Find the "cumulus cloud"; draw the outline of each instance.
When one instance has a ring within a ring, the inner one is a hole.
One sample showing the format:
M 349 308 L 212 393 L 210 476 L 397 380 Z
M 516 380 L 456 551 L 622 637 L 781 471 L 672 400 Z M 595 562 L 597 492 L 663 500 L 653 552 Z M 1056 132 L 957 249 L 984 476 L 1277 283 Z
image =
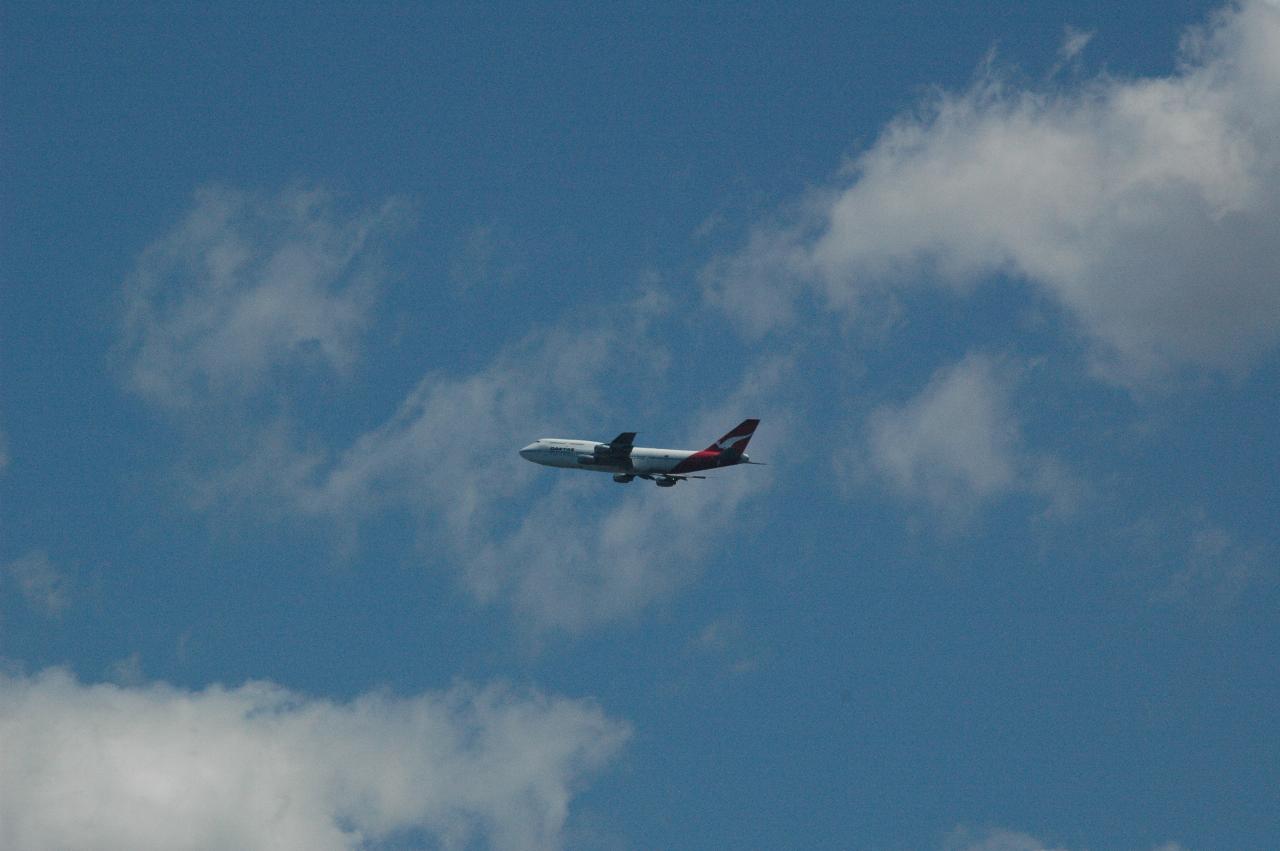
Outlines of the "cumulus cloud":
M 799 294 L 815 293 L 831 308 L 854 313 L 879 291 L 906 286 L 943 286 L 962 293 L 980 280 L 1005 275 L 1032 282 L 1064 308 L 1090 341 L 1096 365 L 1113 379 L 1134 384 L 1183 366 L 1240 370 L 1280 338 L 1280 97 L 1280 7 L 1252 0 L 1228 7 L 1184 40 L 1180 68 L 1167 78 L 1125 79 L 1103 76 L 1040 91 L 1010 82 L 988 66 L 968 91 L 938 94 L 914 114 L 898 117 L 833 186 L 813 194 L 789 226 L 761 226 L 741 252 L 717 259 L 705 271 L 709 296 L 758 332 L 783 324 Z M 1079 52 L 1084 42 L 1074 38 L 1065 49 Z
M 44 551 L 35 550 L 0 567 L 0 577 L 5 577 L 15 584 L 28 606 L 50 616 L 59 616 L 70 604 L 71 596 L 69 588 L 70 584 L 65 574 L 54 565 Z
M 900 497 L 929 504 L 951 523 L 964 522 L 985 502 L 1014 491 L 1034 492 L 1050 501 L 1052 510 L 1070 510 L 1078 487 L 1060 463 L 1049 457 L 1035 455 L 1025 450 L 1010 398 L 1015 373 L 984 354 L 972 353 L 957 363 L 940 369 L 916 396 L 900 404 L 878 406 L 867 418 L 865 449 L 852 465 L 883 480 Z
M 345 213 L 328 193 L 317 190 L 290 190 L 269 196 L 210 186 L 197 193 L 194 206 L 176 228 L 144 251 L 126 287 L 124 323 L 116 353 L 127 387 L 151 402 L 176 409 L 213 398 L 243 399 L 260 390 L 273 371 L 288 363 L 313 364 L 339 371 L 348 370 L 358 356 L 358 340 L 371 321 L 370 312 L 381 269 L 376 248 L 405 220 L 405 205 L 392 200 L 373 210 Z
M 503 849 L 559 848 L 572 795 L 618 752 L 628 736 L 627 725 L 610 719 L 594 704 L 501 687 L 456 686 L 446 692 L 404 698 L 375 692 L 344 703 L 306 697 L 266 682 L 191 691 L 160 684 L 138 687 L 81 684 L 63 670 L 50 670 L 33 677 L 0 675 L 0 845 L 7 848 L 137 849 L 357 849 L 414 835 L 432 847 L 472 847 L 472 843 Z

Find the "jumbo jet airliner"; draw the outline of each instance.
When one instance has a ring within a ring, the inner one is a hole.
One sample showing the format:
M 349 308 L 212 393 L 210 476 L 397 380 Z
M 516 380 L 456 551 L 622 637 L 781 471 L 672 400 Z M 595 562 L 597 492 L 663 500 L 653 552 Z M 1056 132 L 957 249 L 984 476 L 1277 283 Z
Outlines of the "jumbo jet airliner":
M 520 450 L 519 454 L 527 460 L 549 466 L 612 473 L 615 482 L 628 483 L 637 477 L 653 481 L 660 487 L 670 487 L 687 478 L 707 478 L 695 473 L 740 464 L 754 464 L 744 450 L 758 424 L 759 419 L 748 419 L 702 451 L 634 447 L 635 432 L 624 432 L 608 443 L 580 440 L 549 438 L 540 439 Z

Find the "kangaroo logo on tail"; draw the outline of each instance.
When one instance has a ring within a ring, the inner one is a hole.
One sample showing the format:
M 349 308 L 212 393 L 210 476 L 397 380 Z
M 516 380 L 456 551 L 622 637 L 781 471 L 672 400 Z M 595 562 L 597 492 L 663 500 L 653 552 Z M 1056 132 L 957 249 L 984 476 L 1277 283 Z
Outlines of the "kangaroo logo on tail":
M 747 419 L 710 446 L 705 451 L 725 452 L 740 455 L 744 451 L 758 424 L 759 419 Z

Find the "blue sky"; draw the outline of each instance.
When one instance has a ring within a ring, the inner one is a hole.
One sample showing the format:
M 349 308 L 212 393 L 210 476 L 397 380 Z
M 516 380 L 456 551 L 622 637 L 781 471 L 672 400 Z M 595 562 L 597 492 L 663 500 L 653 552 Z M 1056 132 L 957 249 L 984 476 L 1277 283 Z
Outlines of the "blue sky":
M 0 268 L 0 845 L 7 848 L 837 848 L 969 851 L 1269 849 L 1280 834 L 1280 638 L 1280 438 L 1280 6 L 1247 3 L 797 4 L 790 8 L 411 5 L 189 9 L 169 4 L 9 4 L 3 13 Z M 515 451 L 538 436 L 607 437 L 627 429 L 646 445 L 702 446 L 749 415 L 762 418 L 750 467 L 667 490 L 528 465 Z

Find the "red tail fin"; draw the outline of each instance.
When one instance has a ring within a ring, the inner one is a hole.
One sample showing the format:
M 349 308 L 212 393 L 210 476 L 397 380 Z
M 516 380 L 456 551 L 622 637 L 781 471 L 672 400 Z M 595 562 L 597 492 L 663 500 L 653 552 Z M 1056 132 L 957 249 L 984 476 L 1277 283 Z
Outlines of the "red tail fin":
M 745 449 L 750 439 L 759 423 L 759 419 L 747 419 L 703 451 L 716 452 L 730 452 L 736 455 L 741 455 Z

